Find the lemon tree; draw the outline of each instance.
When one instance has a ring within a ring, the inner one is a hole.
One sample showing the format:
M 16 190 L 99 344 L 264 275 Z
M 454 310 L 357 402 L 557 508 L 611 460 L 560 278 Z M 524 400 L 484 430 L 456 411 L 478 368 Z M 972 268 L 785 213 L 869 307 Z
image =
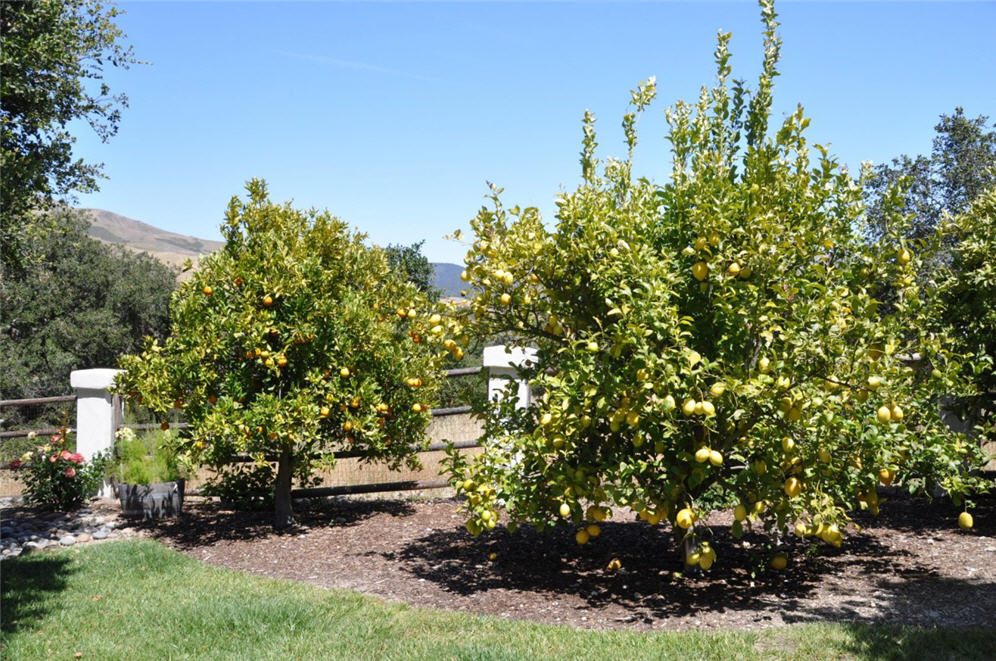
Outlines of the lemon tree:
M 423 438 L 441 376 L 440 363 L 447 353 L 463 352 L 449 333 L 451 326 L 415 286 L 393 273 L 382 250 L 365 246 L 363 237 L 327 212 L 303 211 L 269 201 L 265 184 L 255 179 L 247 185 L 248 199 L 232 198 L 222 230 L 226 247 L 207 258 L 172 298 L 172 332 L 162 345 L 149 339 L 142 354 L 122 357 L 118 387 L 164 419 L 171 408 L 181 408 L 189 425 L 175 450 L 186 460 L 220 468 L 248 455 L 259 464 L 277 461 L 274 489 L 277 527 L 289 525 L 293 519 L 290 496 L 292 477 L 307 477 L 318 464 L 331 465 L 335 450 L 362 452 L 393 467 L 418 464 L 412 445 Z
M 989 442 L 996 441 L 996 338 L 996 186 L 979 195 L 963 213 L 947 219 L 939 236 L 955 244 L 938 276 L 937 312 L 930 318 L 950 328 L 958 347 L 975 357 L 967 365 L 966 377 L 976 384 L 978 392 L 974 397 L 962 401 L 960 413 L 965 420 L 982 428 L 982 438 Z
M 623 117 L 627 157 L 598 161 L 594 116 L 584 115 L 581 186 L 559 198 L 555 224 L 548 229 L 535 208 L 504 207 L 496 187 L 490 204 L 475 217 L 464 277 L 478 293 L 464 314 L 479 335 L 513 334 L 519 344 L 537 349 L 535 361 L 521 371 L 536 393 L 538 405 L 517 409 L 514 387 L 503 400 L 478 407 L 486 422 L 484 452 L 472 458 L 450 455 L 452 484 L 463 494 L 469 532 L 477 534 L 507 520 L 510 526 L 527 523 L 542 529 L 569 521 L 580 544 L 593 543 L 602 520 L 627 509 L 652 525 L 672 524 L 690 564 L 710 568 L 718 556 L 699 521 L 716 507 L 732 508 L 734 536 L 751 524 L 781 536 L 793 531 L 839 546 L 855 507 L 878 509 L 877 484 L 940 485 L 958 497 L 976 486 L 967 469 L 977 464 L 978 452 L 943 426 L 934 403 L 939 394 L 955 392 L 958 361 L 943 333 L 926 331 L 919 322 L 927 307 L 914 279 L 920 263 L 916 249 L 903 241 L 906 218 L 894 211 L 882 239 L 874 244 L 864 240 L 862 185 L 821 146 L 806 142 L 808 120 L 800 107 L 777 126 L 768 128 L 780 42 L 772 3 L 762 2 L 765 62 L 754 92 L 730 78 L 728 35 L 720 33 L 716 53 L 718 80 L 693 103 L 678 102 L 666 112 L 674 162 L 670 180 L 661 186 L 632 173 L 638 118 L 657 95 L 653 78 L 632 93 L 632 110 Z M 877 282 L 888 282 L 897 293 L 887 306 L 877 299 Z

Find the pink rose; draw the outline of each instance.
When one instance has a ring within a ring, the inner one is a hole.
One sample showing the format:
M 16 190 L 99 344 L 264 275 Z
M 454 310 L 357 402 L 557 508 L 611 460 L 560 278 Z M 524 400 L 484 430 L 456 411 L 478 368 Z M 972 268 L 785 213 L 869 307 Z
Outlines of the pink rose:
M 59 455 L 62 460 L 70 460 L 72 456 L 72 453 L 68 452 L 67 450 L 63 450 Z
M 81 454 L 77 453 L 75 453 L 70 456 L 70 460 L 76 463 L 82 463 L 84 462 L 84 458 Z
M 50 462 L 53 463 L 58 459 L 58 457 L 57 455 L 53 455 L 49 457 Z
M 76 473 L 76 469 L 71 467 L 65 470 L 65 474 L 67 478 L 71 478 L 75 477 Z

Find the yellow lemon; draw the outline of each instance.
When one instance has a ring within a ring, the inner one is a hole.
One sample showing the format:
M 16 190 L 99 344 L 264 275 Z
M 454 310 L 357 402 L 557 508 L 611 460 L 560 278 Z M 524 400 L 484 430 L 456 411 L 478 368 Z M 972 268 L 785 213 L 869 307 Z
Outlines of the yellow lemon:
M 966 511 L 959 514 L 958 520 L 958 524 L 960 528 L 965 529 L 970 529 L 973 527 L 974 523 L 972 515 Z
M 802 489 L 802 485 L 799 479 L 793 476 L 786 479 L 783 486 L 784 492 L 791 498 L 799 495 Z
M 877 411 L 877 418 L 879 422 L 884 423 L 889 423 L 891 419 L 891 411 L 889 407 L 882 405 Z
M 709 270 L 708 266 L 704 261 L 699 261 L 694 264 L 692 268 L 692 273 L 696 280 L 703 281 L 707 277 Z
M 878 473 L 879 481 L 885 486 L 891 486 L 893 482 L 896 475 L 896 472 L 887 468 L 881 468 Z

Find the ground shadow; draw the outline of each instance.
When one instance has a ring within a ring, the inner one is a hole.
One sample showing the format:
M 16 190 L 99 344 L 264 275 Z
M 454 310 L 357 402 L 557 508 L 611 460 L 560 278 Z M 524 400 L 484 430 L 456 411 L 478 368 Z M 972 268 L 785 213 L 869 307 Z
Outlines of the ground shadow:
M 413 506 L 406 501 L 330 499 L 312 499 L 295 503 L 296 525 L 279 531 L 273 530 L 273 510 L 232 510 L 211 502 L 185 504 L 183 513 L 177 517 L 155 521 L 135 522 L 133 526 L 157 538 L 167 539 L 180 549 L 188 549 L 215 544 L 222 541 L 264 539 L 272 536 L 305 534 L 316 528 L 355 526 L 375 515 L 407 516 L 415 512 Z
M 900 488 L 882 490 L 880 496 L 881 506 L 879 515 L 873 516 L 865 511 L 857 511 L 853 513 L 855 521 L 864 526 L 882 527 L 901 532 L 922 535 L 926 532 L 941 531 L 949 531 L 957 525 L 957 517 L 963 508 L 954 505 L 949 497 L 945 496 L 930 498 L 923 496 L 911 496 Z M 988 536 L 996 536 L 996 493 L 976 495 L 973 499 L 974 504 L 971 510 L 974 520 L 973 534 Z
M 996 622 L 996 584 L 942 577 L 931 563 L 922 561 L 908 550 L 887 546 L 870 534 L 852 534 L 843 549 L 792 538 L 782 546 L 794 560 L 784 572 L 765 571 L 768 537 L 749 533 L 740 541 L 732 539 L 727 525 L 708 528 L 721 558 L 707 575 L 686 570 L 671 535 L 663 528 L 629 522 L 603 524 L 600 538 L 580 549 L 573 540 L 573 530 L 565 527 L 543 535 L 529 528 L 510 533 L 502 529 L 476 539 L 459 529 L 433 531 L 392 552 L 380 554 L 419 579 L 432 582 L 457 595 L 472 595 L 493 590 L 513 591 L 539 599 L 579 599 L 581 609 L 617 611 L 616 621 L 649 624 L 659 620 L 695 614 L 750 611 L 759 625 L 776 618 L 788 622 L 847 621 L 956 626 L 959 612 L 967 622 Z M 923 513 L 921 503 L 911 502 L 907 513 L 939 527 L 936 518 L 951 519 L 950 505 Z M 907 522 L 896 526 L 898 520 L 886 520 L 900 531 L 913 530 L 923 535 L 923 527 Z M 845 574 L 863 578 L 836 585 L 826 579 Z M 611 572 L 606 566 L 616 557 L 623 567 Z M 493 562 L 482 562 L 491 553 L 497 554 Z
M 71 558 L 47 553 L 25 555 L 17 558 L 5 559 L 0 568 L 0 594 L 2 594 L 2 613 L 0 629 L 5 633 L 12 633 L 19 629 L 31 628 L 51 614 L 48 606 L 50 594 L 66 590 L 68 576 L 78 571 Z
M 821 558 L 783 573 L 761 572 L 768 556 L 762 536 L 749 534 L 743 538 L 747 545 L 733 544 L 727 528 L 711 528 L 714 546 L 721 549 L 722 559 L 707 575 L 686 568 L 668 531 L 634 523 L 605 523 L 598 541 L 579 549 L 570 530 L 564 528 L 545 535 L 528 528 L 511 533 L 504 530 L 476 539 L 461 530 L 435 531 L 412 542 L 395 553 L 384 554 L 417 577 L 438 584 L 446 590 L 463 596 L 496 589 L 542 594 L 551 600 L 575 595 L 593 610 L 612 604 L 624 607 L 631 621 L 647 621 L 708 610 L 751 610 L 804 600 L 818 581 Z M 611 559 L 618 559 L 623 567 L 616 571 L 606 570 Z M 498 554 L 494 562 L 481 563 L 491 552 Z
M 966 659 L 996 659 L 996 627 L 959 628 L 956 623 L 945 623 L 940 627 L 888 627 L 865 623 L 848 622 L 842 625 L 849 635 L 847 639 L 841 642 L 842 649 L 852 653 L 855 657 L 888 661 L 921 661 L 929 659 L 959 661 Z

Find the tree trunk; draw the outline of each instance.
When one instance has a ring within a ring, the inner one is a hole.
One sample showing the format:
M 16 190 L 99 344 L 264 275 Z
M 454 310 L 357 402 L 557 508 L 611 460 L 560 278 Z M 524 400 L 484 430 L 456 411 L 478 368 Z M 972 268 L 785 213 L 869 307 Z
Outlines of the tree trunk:
M 290 449 L 283 448 L 279 458 L 274 496 L 275 504 L 275 516 L 274 525 L 275 529 L 286 529 L 295 523 L 292 506 L 291 495 L 291 487 L 293 468 L 293 458 Z

